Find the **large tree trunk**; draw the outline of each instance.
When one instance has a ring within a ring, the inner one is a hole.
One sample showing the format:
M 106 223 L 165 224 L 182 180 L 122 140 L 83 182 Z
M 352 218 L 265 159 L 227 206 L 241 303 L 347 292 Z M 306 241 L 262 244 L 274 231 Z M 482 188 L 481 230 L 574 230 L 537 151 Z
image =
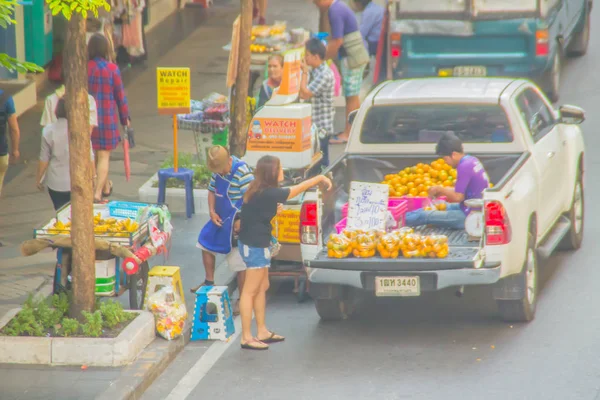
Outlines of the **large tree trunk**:
M 73 298 L 70 310 L 70 316 L 81 319 L 81 311 L 93 311 L 95 299 L 95 251 L 93 225 L 93 168 L 91 154 L 88 97 L 86 26 L 85 20 L 78 13 L 74 13 L 68 24 L 68 30 L 65 48 L 64 65 L 66 69 L 66 106 L 68 119 L 69 133 L 70 166 L 71 188 L 71 211 L 72 222 L 71 233 L 73 246 L 72 257 Z
M 244 155 L 246 150 L 247 130 L 246 122 L 247 102 L 247 96 L 249 88 L 250 68 L 250 53 L 252 22 L 252 0 L 240 0 L 241 4 L 240 31 L 238 57 L 238 69 L 235 86 L 235 93 L 233 99 L 233 125 L 231 131 L 230 149 L 232 154 L 240 157 Z

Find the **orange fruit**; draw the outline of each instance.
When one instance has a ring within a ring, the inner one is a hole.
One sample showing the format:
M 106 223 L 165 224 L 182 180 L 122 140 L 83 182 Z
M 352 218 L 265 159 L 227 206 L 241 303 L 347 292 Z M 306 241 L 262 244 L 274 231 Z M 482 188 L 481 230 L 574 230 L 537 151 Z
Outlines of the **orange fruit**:
M 437 204 L 436 208 L 438 208 L 436 209 L 440 211 L 444 211 L 448 208 L 447 207 L 446 203 L 440 203 L 438 204 Z
M 415 186 L 417 185 L 413 182 L 408 182 L 406 185 L 407 188 L 410 189 L 417 187 Z
M 442 185 L 446 187 L 450 187 L 452 186 L 452 182 L 448 180 L 445 180 Z
M 457 171 L 456 169 L 452 169 L 449 171 L 449 175 L 453 177 L 454 178 L 458 177 L 457 176 Z
M 419 192 L 417 191 L 419 190 L 413 187 L 409 190 L 409 194 L 413 196 L 417 196 Z
M 427 191 L 422 191 L 419 193 L 419 197 L 428 197 L 428 195 Z
M 416 179 L 415 175 L 411 175 L 413 174 L 409 175 L 408 176 L 408 181 L 410 182 L 414 182 L 415 178 Z
M 422 167 L 418 167 L 416 170 L 416 172 L 418 175 L 422 175 L 424 173 L 424 169 Z
M 423 179 L 421 178 L 416 178 L 414 181 L 415 185 L 417 185 L 417 186 L 422 184 L 423 183 Z
M 415 187 L 417 188 L 419 192 L 422 192 L 426 190 L 426 188 L 424 184 L 421 184 Z
M 406 177 L 402 177 L 401 179 L 400 177 L 400 182 L 402 185 L 406 185 L 408 182 L 408 178 Z
M 430 165 L 424 164 L 422 168 L 423 168 L 424 172 L 427 173 L 430 169 Z
M 430 174 L 431 178 L 434 178 L 435 179 L 439 177 L 439 171 L 435 169 L 431 169 L 433 170 L 430 170 Z

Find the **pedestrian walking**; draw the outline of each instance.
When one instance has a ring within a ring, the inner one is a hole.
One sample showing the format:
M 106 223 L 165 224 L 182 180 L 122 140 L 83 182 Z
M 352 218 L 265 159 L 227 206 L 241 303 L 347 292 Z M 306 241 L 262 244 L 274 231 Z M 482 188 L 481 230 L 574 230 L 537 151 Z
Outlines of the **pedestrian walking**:
M 331 35 L 327 43 L 326 60 L 339 61 L 342 78 L 342 84 L 346 105 L 346 123 L 345 130 L 329 141 L 333 144 L 344 143 L 348 141 L 350 126 L 348 119 L 349 114 L 360 107 L 360 93 L 365 69 L 370 59 L 355 15 L 347 4 L 339 0 L 313 0 L 314 4 L 323 12 L 327 12 L 331 30 Z
M 270 265 L 273 250 L 272 245 L 273 241 L 271 221 L 286 202 L 309 189 L 322 183 L 328 191 L 332 185 L 331 181 L 323 175 L 316 176 L 290 188 L 280 188 L 279 184 L 284 180 L 283 172 L 279 158 L 268 155 L 262 157 L 258 162 L 254 173 L 255 178 L 244 195 L 241 213 L 241 227 L 239 237 L 238 249 L 247 268 L 244 286 L 241 296 L 240 309 L 242 324 L 242 332 L 241 345 L 242 349 L 259 350 L 268 350 L 269 344 L 284 341 L 284 337 L 267 329 L 265 321 L 266 303 L 266 293 L 269 287 L 269 280 L 268 269 Z M 253 310 L 257 327 L 257 335 L 253 337 L 251 326 Z
M 65 100 L 62 96 L 57 103 L 55 111 L 56 121 L 49 124 L 44 127 L 42 132 L 41 147 L 38 166 L 36 185 L 39 190 L 44 190 L 44 184 L 46 185 L 55 210 L 59 209 L 71 201 L 70 161 L 69 150 L 69 135 Z M 93 162 L 94 155 L 91 150 L 91 158 Z
M 211 170 L 212 174 L 208 189 L 208 203 L 210 219 L 200 232 L 197 245 L 202 251 L 202 256 L 205 272 L 205 282 L 191 289 L 194 294 L 201 286 L 214 286 L 214 282 L 216 255 L 220 254 L 225 255 L 230 268 L 237 273 L 238 287 L 241 296 L 244 287 L 245 265 L 237 252 L 232 248 L 237 246 L 237 237 L 240 227 L 240 222 L 238 215 L 242 205 L 243 197 L 254 178 L 251 169 L 245 162 L 230 154 L 224 146 L 215 146 L 209 149 L 207 166 Z M 239 300 L 234 305 L 234 314 L 239 314 Z
M 56 113 L 55 112 L 59 101 L 65 94 L 65 85 L 63 84 L 53 92 L 53 93 L 46 97 L 44 109 L 40 122 L 40 126 L 44 127 L 57 121 Z M 96 102 L 92 95 L 88 94 L 89 114 L 89 119 L 90 129 L 93 130 L 93 128 L 98 126 L 98 120 Z M 64 68 L 61 72 L 62 81 L 65 82 L 66 78 L 64 74 Z
M 377 4 L 371 0 L 352 0 L 354 8 L 358 11 L 362 13 L 359 26 L 359 29 L 364 40 L 367 45 L 369 56 L 373 57 L 376 56 L 379 39 L 384 17 L 385 10 L 382 6 Z
M 20 156 L 19 148 L 20 144 L 20 131 L 13 97 L 4 90 L 0 90 L 0 197 L 1 195 L 5 176 L 10 164 L 14 164 L 19 160 Z M 8 141 L 7 129 L 10 129 L 10 152 Z
M 92 132 L 92 145 L 95 152 L 97 171 L 97 178 L 94 203 L 106 203 L 104 199 L 112 194 L 112 182 L 108 179 L 110 158 L 111 153 L 118 145 L 121 140 L 119 128 L 119 121 L 122 126 L 130 127 L 130 120 L 128 106 L 120 71 L 117 65 L 108 61 L 109 53 L 109 43 L 104 35 L 96 33 L 90 38 L 88 46 L 88 92 L 96 99 L 98 121 L 98 125 Z
M 305 58 L 302 67 L 303 72 L 301 81 L 299 97 L 305 100 L 311 99 L 312 105 L 312 120 L 318 132 L 320 142 L 320 146 L 323 157 L 321 161 L 321 165 L 326 168 L 329 164 L 329 139 L 334 133 L 334 119 L 335 111 L 333 103 L 335 80 L 333 72 L 325 60 L 325 54 L 326 50 L 325 46 L 319 39 L 313 38 L 306 42 Z M 313 69 L 310 75 L 310 81 L 308 84 L 309 67 Z

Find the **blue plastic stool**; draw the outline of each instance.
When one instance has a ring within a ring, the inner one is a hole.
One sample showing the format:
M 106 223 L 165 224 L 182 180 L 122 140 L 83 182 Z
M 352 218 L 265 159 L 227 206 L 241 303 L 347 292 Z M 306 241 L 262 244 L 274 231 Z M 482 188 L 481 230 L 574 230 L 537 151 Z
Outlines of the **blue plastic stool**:
M 230 300 L 228 295 L 227 286 L 201 286 L 196 293 L 191 334 L 191 341 L 208 340 L 218 340 L 225 341 L 232 336 L 235 332 L 233 317 Z
M 184 181 L 185 185 L 186 211 L 187 218 L 191 218 L 192 214 L 195 214 L 195 209 L 193 191 L 193 179 L 194 173 L 192 170 L 180 167 L 176 173 L 173 168 L 168 168 L 158 170 L 159 185 L 158 202 L 160 204 L 165 203 L 166 191 L 166 183 L 169 178 L 175 178 Z

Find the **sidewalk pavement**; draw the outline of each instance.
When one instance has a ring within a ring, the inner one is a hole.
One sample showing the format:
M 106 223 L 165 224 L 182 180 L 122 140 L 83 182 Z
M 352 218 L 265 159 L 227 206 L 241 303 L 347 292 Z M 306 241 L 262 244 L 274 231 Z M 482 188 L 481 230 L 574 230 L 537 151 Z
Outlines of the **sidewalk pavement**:
M 148 35 L 149 59 L 144 66 L 134 66 L 123 73 L 137 145 L 131 152 L 131 180 L 125 181 L 122 150 L 115 151 L 112 158 L 110 177 L 114 184 L 113 198 L 136 201 L 139 187 L 156 172 L 160 164 L 172 151 L 172 128 L 170 118 L 157 115 L 156 107 L 155 67 L 160 66 L 189 66 L 192 71 L 192 97 L 198 99 L 214 91 L 225 93 L 224 86 L 228 54 L 222 50 L 223 38 L 231 36 L 231 25 L 238 11 L 235 3 L 223 0 L 208 10 L 193 8 L 182 10 L 167 19 Z M 54 214 L 49 197 L 35 188 L 35 174 L 41 129 L 39 125 L 45 92 L 36 106 L 19 119 L 22 135 L 20 164 L 10 167 L 0 204 L 0 289 L 0 316 L 23 303 L 30 293 L 50 291 L 55 259 L 55 252 L 49 251 L 30 257 L 20 257 L 19 243 L 32 238 L 32 229 L 51 219 Z M 96 368 L 32 366 L 0 365 L 0 385 L 2 389 L 1 399 L 92 399 L 105 392 L 113 399 L 129 398 L 137 390 L 143 390 L 185 344 L 183 339 L 170 342 L 157 338 L 132 365 L 122 368 Z M 189 292 L 190 286 L 205 279 L 198 251 L 193 247 L 200 228 L 206 221 L 198 215 L 188 221 L 177 214 L 174 218 L 175 229 L 173 246 L 168 265 L 180 265 L 190 314 L 193 309 L 193 299 Z M 191 134 L 182 131 L 179 136 L 179 151 L 193 148 L 194 141 Z M 231 277 L 226 268 L 220 268 L 218 278 L 225 283 Z M 164 261 L 159 257 L 152 261 L 161 265 Z

